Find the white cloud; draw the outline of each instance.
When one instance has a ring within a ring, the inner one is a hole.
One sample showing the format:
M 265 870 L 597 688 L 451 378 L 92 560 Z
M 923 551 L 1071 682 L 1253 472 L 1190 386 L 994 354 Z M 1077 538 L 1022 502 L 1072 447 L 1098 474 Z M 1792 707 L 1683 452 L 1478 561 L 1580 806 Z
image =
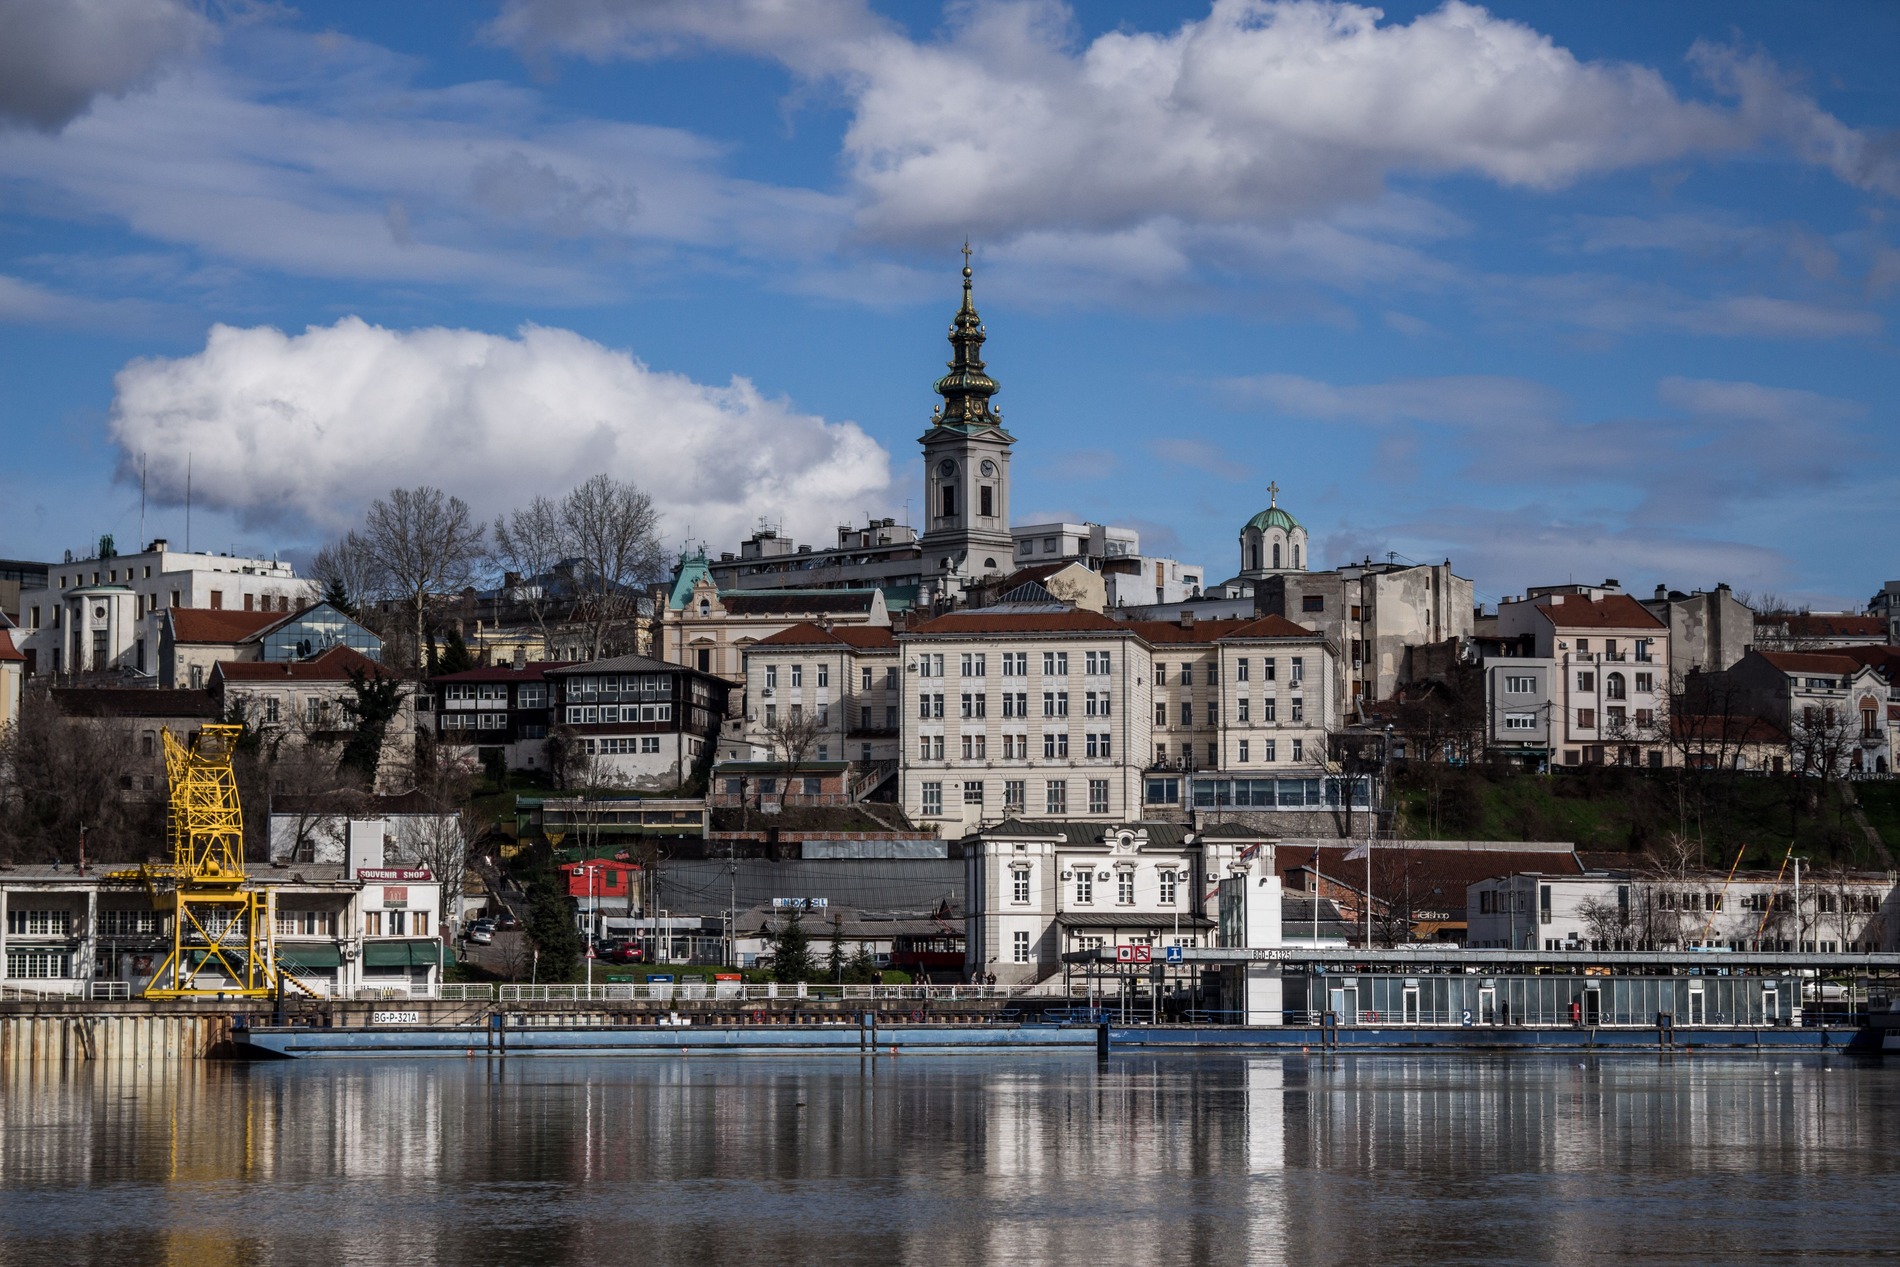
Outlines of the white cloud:
M 55 132 L 86 111 L 98 97 L 122 95 L 148 82 L 161 68 L 197 46 L 211 34 L 208 26 L 197 13 L 177 0 L 0 0 L 0 121 Z
M 110 432 L 125 453 L 146 453 L 152 494 L 162 501 L 182 499 L 188 452 L 196 503 L 233 512 L 242 523 L 335 531 L 355 522 L 364 504 L 393 487 L 431 484 L 458 494 L 486 516 L 523 503 L 536 493 L 559 494 L 600 470 L 633 480 L 651 493 L 664 513 L 668 538 L 737 539 L 765 512 L 805 537 L 828 535 L 840 512 L 889 506 L 889 455 L 854 424 L 827 422 L 763 395 L 745 378 L 716 387 L 657 370 L 569 331 L 529 325 L 512 338 L 463 329 L 389 330 L 348 318 L 292 336 L 271 328 L 213 327 L 202 352 L 185 357 L 133 361 L 117 377 Z

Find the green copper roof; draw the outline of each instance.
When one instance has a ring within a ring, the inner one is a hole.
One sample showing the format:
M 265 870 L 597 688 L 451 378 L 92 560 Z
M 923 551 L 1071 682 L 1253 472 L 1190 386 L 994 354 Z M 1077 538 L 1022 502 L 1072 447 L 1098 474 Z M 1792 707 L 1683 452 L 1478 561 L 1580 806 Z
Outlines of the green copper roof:
M 1300 528 L 1299 523 L 1285 510 L 1274 506 L 1260 512 L 1251 518 L 1246 525 L 1246 529 L 1258 529 L 1263 531 L 1270 528 L 1279 528 L 1289 533 Z

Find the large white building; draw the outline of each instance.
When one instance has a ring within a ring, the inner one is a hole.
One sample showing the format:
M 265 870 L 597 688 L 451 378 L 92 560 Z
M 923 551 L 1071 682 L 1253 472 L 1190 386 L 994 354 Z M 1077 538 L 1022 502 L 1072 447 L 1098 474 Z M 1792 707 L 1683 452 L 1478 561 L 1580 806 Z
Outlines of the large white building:
M 1102 575 L 1105 607 L 1116 608 L 1185 601 L 1200 597 L 1205 573 L 1201 567 L 1165 557 L 1143 555 L 1138 531 L 1133 528 L 1061 521 L 1013 526 L 1015 562 L 1020 569 L 1073 560 Z
M 1565 765 L 1617 764 L 1662 766 L 1668 758 L 1667 705 L 1670 682 L 1669 626 L 1610 583 L 1602 587 L 1566 586 L 1532 589 L 1526 598 L 1499 604 L 1497 627 L 1500 638 L 1520 640 L 1534 658 L 1554 662 L 1549 700 L 1549 743 L 1556 761 Z
M 1318 634 L 1276 617 L 1226 621 L 1124 622 L 1057 603 L 958 611 L 919 624 L 897 636 L 903 686 L 901 803 L 912 819 L 954 836 L 1009 817 L 1029 816 L 1108 823 L 1181 809 L 1196 799 L 1198 780 L 1221 805 L 1283 804 L 1275 784 L 1284 781 L 1314 788 L 1313 807 L 1322 806 L 1328 735 L 1340 721 L 1331 645 Z
M 28 654 L 34 672 L 59 675 L 117 671 L 136 677 L 156 676 L 163 614 L 174 608 L 290 613 L 312 603 L 319 594 L 314 582 L 297 578 L 290 564 L 279 560 L 173 550 L 160 538 L 142 552 L 49 564 L 46 588 L 21 590 L 21 649 Z
M 1073 972 L 1063 956 L 1118 947 L 1145 947 L 1156 964 L 1166 965 L 1169 947 L 1280 947 L 1282 884 L 1276 871 L 1273 840 L 1243 826 L 1219 823 L 1198 830 L 1179 823 L 1136 821 L 1101 824 L 1014 818 L 985 830 L 965 843 L 968 907 L 965 966 L 973 979 L 994 975 L 999 983 L 1030 983 Z M 1256 1023 L 1280 1024 L 1278 978 L 1264 973 L 1248 989 L 1247 1010 Z

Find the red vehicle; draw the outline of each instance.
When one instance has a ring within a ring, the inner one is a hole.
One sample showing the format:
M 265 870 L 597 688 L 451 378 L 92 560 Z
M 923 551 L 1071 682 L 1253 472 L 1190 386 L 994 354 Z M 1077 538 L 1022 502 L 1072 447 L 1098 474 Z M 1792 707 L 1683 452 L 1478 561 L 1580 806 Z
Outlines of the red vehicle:
M 643 963 L 645 959 L 644 949 L 638 942 L 629 940 L 619 940 L 603 943 L 598 952 L 598 958 L 606 962 L 626 964 Z

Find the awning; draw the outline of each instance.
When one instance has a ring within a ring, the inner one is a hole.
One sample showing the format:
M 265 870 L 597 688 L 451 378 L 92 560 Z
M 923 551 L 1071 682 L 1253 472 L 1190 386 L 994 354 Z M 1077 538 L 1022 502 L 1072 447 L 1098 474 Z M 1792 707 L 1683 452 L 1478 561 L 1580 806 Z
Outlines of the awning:
M 1131 912 L 1119 913 L 1065 913 L 1057 916 L 1057 924 L 1072 928 L 1107 929 L 1154 929 L 1179 927 L 1183 929 L 1207 929 L 1215 927 L 1215 922 L 1205 917 L 1187 914 Z
M 438 940 L 390 940 L 368 941 L 364 943 L 363 964 L 368 967 L 434 966 L 447 958 Z
M 336 944 L 328 942 L 305 944 L 289 944 L 279 943 L 277 950 L 278 963 L 291 972 L 323 970 L 333 970 L 339 967 L 341 962 L 340 950 Z

